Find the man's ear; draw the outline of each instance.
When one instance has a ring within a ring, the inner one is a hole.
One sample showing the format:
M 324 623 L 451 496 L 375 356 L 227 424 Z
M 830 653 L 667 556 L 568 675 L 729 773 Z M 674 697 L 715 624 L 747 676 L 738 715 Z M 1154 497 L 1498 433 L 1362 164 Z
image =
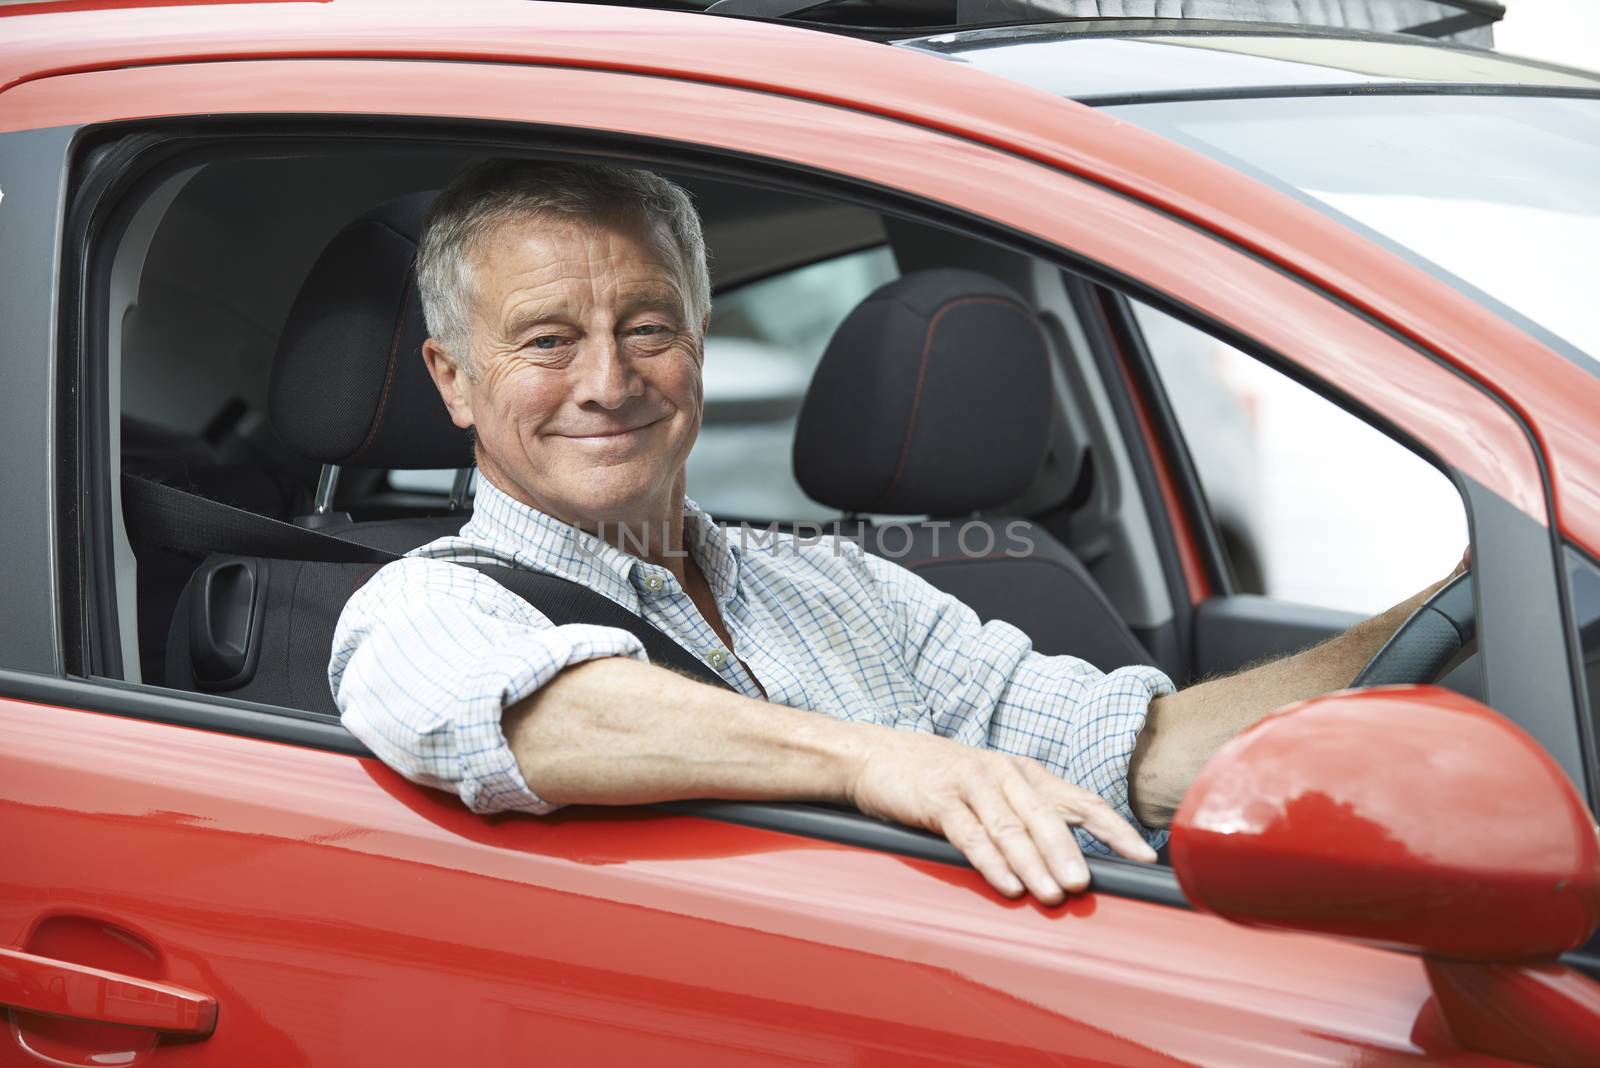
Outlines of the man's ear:
M 471 427 L 474 422 L 472 410 L 471 381 L 458 360 L 436 339 L 429 337 L 423 342 L 422 353 L 426 367 L 450 414 L 453 424 L 464 429 Z

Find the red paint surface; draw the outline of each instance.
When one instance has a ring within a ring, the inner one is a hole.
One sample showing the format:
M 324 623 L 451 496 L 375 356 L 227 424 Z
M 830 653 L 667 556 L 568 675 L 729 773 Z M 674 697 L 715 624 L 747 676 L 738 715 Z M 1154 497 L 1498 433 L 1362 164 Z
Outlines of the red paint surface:
M 1090 893 L 1054 910 L 998 898 L 974 871 L 697 819 L 629 811 L 570 810 L 552 817 L 474 817 L 451 796 L 408 785 L 375 761 L 122 718 L 0 700 L 0 827 L 9 846 L 0 887 L 0 944 L 21 944 L 44 912 L 116 925 L 161 953 L 165 981 L 216 997 L 219 1020 L 209 1039 L 159 1045 L 151 1064 L 252 1066 L 501 1064 L 534 1050 L 540 1063 L 730 1064 L 789 1063 L 1080 1065 L 1482 1064 L 1424 1026 L 1431 991 L 1420 959 L 1355 945 L 1237 927 L 1213 916 Z M 0 1064 L 29 1063 L 0 1035 Z
M 1145 397 L 1135 384 L 1127 363 L 1127 356 L 1118 348 L 1118 365 L 1122 381 L 1134 410 L 1142 440 L 1152 465 L 1165 511 L 1168 517 L 1191 605 L 1198 605 L 1213 595 L 1191 519 L 1180 499 L 1171 463 L 1156 433 Z
M 1470 959 L 1545 960 L 1586 943 L 1600 921 L 1600 838 L 1592 818 L 1562 770 L 1520 727 L 1470 698 L 1436 687 L 1388 687 L 1332 694 L 1288 707 L 1227 742 L 1196 776 L 1174 821 L 1171 851 L 1175 870 L 1191 902 L 1240 922 L 1287 929 L 1317 931 L 1379 944 Z
M 219 0 L 37 0 L 37 2 L 22 2 L 0 6 L 0 17 L 45 14 L 84 13 L 102 13 L 133 8 L 185 7 L 217 7 Z M 332 2 L 330 0 L 226 0 L 227 4 Z
M 1590 1068 L 1600 1061 L 1600 984 L 1562 965 L 1494 965 L 1447 961 L 1429 961 L 1428 970 L 1440 1009 L 1451 1035 L 1471 1049 L 1555 1068 Z
M 1582 545 L 1600 552 L 1600 459 L 1591 446 L 1591 415 L 1600 405 L 1600 382 L 1445 284 L 1367 242 L 1316 211 L 1201 156 L 1098 112 L 936 58 L 794 28 L 670 13 L 528 3 L 524 0 L 464 0 L 449 4 L 339 0 L 333 3 L 135 9 L 17 17 L 6 22 L 10 45 L 0 57 L 0 86 L 59 73 L 171 61 L 248 57 L 365 55 L 470 58 L 643 72 L 817 100 L 945 131 L 1095 180 L 1237 243 L 1298 278 L 1310 280 L 1478 378 L 1521 415 L 1548 453 L 1560 525 Z M 174 102 L 158 105 L 138 87 L 89 87 L 76 112 L 38 106 L 8 108 L 0 128 L 192 110 Z M 218 110 L 361 110 L 363 105 L 314 80 L 296 87 L 263 73 L 249 85 L 248 99 Z M 525 122 L 537 109 L 471 92 L 472 107 L 459 110 L 462 99 L 423 103 L 428 84 L 451 78 L 436 72 L 368 110 L 430 114 L 519 112 Z M 1531 490 L 1508 497 L 1530 514 L 1544 514 L 1544 505 Z M 608 108 L 582 109 L 578 125 L 609 125 Z M 512 98 L 531 104 L 536 93 L 521 92 Z M 989 199 L 980 195 L 969 203 L 984 211 Z M 726 119 L 699 130 L 709 138 Z M 758 110 L 739 122 L 762 121 Z

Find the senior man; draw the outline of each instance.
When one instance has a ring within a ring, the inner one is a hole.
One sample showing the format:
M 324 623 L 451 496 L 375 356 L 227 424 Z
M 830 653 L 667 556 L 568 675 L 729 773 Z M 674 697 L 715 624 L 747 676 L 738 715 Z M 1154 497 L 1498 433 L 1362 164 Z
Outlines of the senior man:
M 1428 591 L 1308 652 L 1178 692 L 1157 669 L 1137 666 L 1104 674 L 1078 658 L 1036 654 L 1016 627 L 988 622 L 908 571 L 844 541 L 739 543 L 685 497 L 685 465 L 702 420 L 701 364 L 711 296 L 700 222 L 686 193 L 658 175 L 623 168 L 497 161 L 470 168 L 437 198 L 422 231 L 416 272 L 430 334 L 422 355 L 455 424 L 474 431 L 480 481 L 473 518 L 460 531 L 383 568 L 344 608 L 329 673 L 345 725 L 383 759 L 412 780 L 457 792 L 472 810 L 547 812 L 565 803 L 626 804 L 695 797 L 834 801 L 946 836 L 1000 893 L 1054 903 L 1089 881 L 1080 847 L 1152 861 L 1166 824 L 1200 765 L 1226 739 L 1280 705 L 1346 685 Z M 728 690 L 646 662 L 639 639 L 619 628 L 553 624 L 525 601 L 460 563 L 494 563 L 549 572 L 600 592 L 710 659 Z

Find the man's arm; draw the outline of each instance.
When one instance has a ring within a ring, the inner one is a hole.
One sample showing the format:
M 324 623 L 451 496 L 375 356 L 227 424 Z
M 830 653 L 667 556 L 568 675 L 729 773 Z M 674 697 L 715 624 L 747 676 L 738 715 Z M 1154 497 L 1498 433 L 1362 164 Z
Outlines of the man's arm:
M 870 814 L 943 834 L 1002 893 L 1014 897 L 1026 890 L 1050 904 L 1088 884 L 1086 867 L 1067 826 L 1080 825 L 1126 856 L 1153 862 L 1154 852 L 1101 798 L 1055 777 L 1034 761 L 973 748 L 940 738 L 847 721 L 743 697 L 648 664 L 613 657 L 572 666 L 505 712 L 502 729 L 525 779 L 540 796 L 554 803 L 622 804 L 697 797 L 845 802 Z
M 1369 660 L 1423 602 L 1467 566 L 1465 557 L 1454 573 L 1398 605 L 1310 649 L 1227 676 L 1206 681 L 1153 701 L 1129 766 L 1130 801 L 1137 818 L 1149 827 L 1168 826 L 1184 794 L 1203 764 L 1224 743 L 1277 708 L 1348 686 Z

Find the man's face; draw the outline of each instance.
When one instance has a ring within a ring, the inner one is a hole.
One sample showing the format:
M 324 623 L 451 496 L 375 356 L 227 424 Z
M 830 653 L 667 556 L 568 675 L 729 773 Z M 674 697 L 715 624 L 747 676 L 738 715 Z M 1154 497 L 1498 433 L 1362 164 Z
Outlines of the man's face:
M 483 243 L 473 267 L 472 377 L 431 338 L 424 347 L 425 357 L 457 426 L 476 427 L 480 470 L 504 492 L 548 514 L 583 527 L 666 518 L 683 492 L 683 466 L 697 435 L 702 416 L 701 325 L 685 322 L 685 297 L 673 270 L 644 234 L 631 226 L 603 227 L 535 217 L 502 226 Z

